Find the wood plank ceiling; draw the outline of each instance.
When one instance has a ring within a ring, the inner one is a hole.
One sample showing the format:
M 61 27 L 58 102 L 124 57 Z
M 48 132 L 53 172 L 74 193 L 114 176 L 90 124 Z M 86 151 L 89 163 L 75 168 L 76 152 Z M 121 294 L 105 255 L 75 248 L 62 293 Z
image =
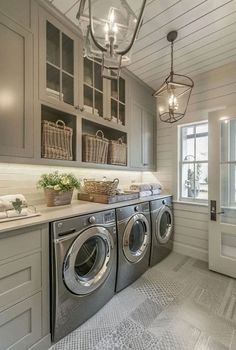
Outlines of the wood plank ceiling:
M 167 76 L 170 69 L 170 46 L 166 39 L 167 33 L 172 30 L 178 30 L 178 37 L 175 43 L 174 50 L 174 64 L 175 72 L 193 77 L 196 75 L 213 69 L 236 60 L 236 0 L 148 0 L 145 10 L 143 25 L 140 31 L 139 36 L 134 45 L 132 53 L 132 64 L 127 68 L 152 88 L 156 90 Z M 73 22 L 77 25 L 76 15 L 78 10 L 78 1 L 74 0 L 48 0 Z

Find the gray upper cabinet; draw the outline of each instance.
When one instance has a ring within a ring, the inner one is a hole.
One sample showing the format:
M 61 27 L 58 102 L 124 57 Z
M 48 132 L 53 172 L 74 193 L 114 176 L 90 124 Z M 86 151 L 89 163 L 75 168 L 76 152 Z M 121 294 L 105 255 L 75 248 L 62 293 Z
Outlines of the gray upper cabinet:
M 155 168 L 155 116 L 145 108 L 137 103 L 133 103 L 133 106 L 131 112 L 129 125 L 130 135 L 129 143 L 130 153 L 130 164 L 131 168 L 141 169 L 145 170 L 154 170 Z
M 0 78 L 0 155 L 4 156 L 33 157 L 33 137 L 32 133 L 33 125 L 33 53 L 32 36 L 31 32 L 14 22 L 4 15 L 0 14 Z
M 57 108 L 67 108 L 70 112 L 75 111 L 75 108 L 81 108 L 83 100 L 82 92 L 83 86 L 82 47 L 81 40 L 79 36 L 60 22 L 60 21 L 48 13 L 43 9 L 40 8 L 39 15 L 39 92 L 41 100 L 51 103 Z

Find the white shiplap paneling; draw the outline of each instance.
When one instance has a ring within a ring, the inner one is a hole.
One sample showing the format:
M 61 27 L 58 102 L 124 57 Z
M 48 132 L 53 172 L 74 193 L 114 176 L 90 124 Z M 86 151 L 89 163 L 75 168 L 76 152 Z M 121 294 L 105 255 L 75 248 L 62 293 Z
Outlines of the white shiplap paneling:
M 148 0 L 145 8 L 143 25 L 140 31 L 139 36 L 134 45 L 132 56 L 132 62 L 129 69 L 151 87 L 156 90 L 169 73 L 170 59 L 170 46 L 166 38 L 169 31 L 174 30 L 178 30 L 178 37 L 175 43 L 174 50 L 174 55 L 175 59 L 174 63 L 175 71 L 181 74 L 188 74 L 193 77 L 214 68 L 236 61 L 236 50 L 234 45 L 236 37 L 236 0 Z M 78 10 L 79 2 L 75 0 L 48 0 L 73 22 L 77 25 L 76 15 Z
M 195 86 L 190 101 L 186 116 L 177 124 L 170 125 L 163 123 L 158 120 L 157 141 L 157 176 L 166 191 L 174 194 L 174 198 L 177 199 L 177 183 L 178 179 L 177 168 L 177 125 L 208 119 L 208 110 L 216 110 L 231 105 L 236 105 L 236 77 L 235 73 L 236 69 L 236 62 L 234 62 L 216 69 L 212 69 L 206 73 L 195 76 Z M 175 203 L 174 207 L 175 227 L 175 232 L 174 249 L 178 252 L 204 260 L 208 260 L 208 207 L 181 203 Z

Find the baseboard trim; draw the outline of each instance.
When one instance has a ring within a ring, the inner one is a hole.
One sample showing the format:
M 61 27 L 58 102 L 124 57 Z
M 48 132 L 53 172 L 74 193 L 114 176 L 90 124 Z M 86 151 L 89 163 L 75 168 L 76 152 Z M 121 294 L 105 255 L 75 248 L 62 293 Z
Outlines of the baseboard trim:
M 201 249 L 189 246 L 190 245 L 185 245 L 181 243 L 177 242 L 174 242 L 174 245 L 173 250 L 178 253 L 195 258 L 201 260 L 209 262 L 208 261 L 208 251 Z
M 35 344 L 30 348 L 28 349 L 31 350 L 46 350 L 50 349 L 51 345 L 51 336 L 49 333 L 48 335 L 41 339 Z

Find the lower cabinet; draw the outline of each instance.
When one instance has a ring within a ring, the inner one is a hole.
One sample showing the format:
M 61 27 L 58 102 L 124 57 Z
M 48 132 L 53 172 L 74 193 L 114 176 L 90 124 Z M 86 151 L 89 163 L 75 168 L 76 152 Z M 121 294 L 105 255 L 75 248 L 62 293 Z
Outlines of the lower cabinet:
M 130 137 L 129 141 L 130 153 L 130 164 L 131 168 L 134 168 L 146 170 L 155 170 L 155 131 L 156 125 L 155 120 L 155 116 L 152 114 L 145 108 L 138 104 L 134 103 L 133 105 L 132 112 L 130 118 Z
M 42 298 L 41 293 L 37 293 L 37 294 L 22 301 L 4 311 L 0 315 L 0 349 L 23 350 L 28 349 L 41 338 L 41 320 L 42 314 L 41 310 L 42 304 L 41 300 Z
M 48 224 L 35 226 L 30 228 L 22 229 L 0 233 L 0 350 L 27 350 L 29 349 L 46 350 L 50 347 L 49 302 L 49 235 Z

